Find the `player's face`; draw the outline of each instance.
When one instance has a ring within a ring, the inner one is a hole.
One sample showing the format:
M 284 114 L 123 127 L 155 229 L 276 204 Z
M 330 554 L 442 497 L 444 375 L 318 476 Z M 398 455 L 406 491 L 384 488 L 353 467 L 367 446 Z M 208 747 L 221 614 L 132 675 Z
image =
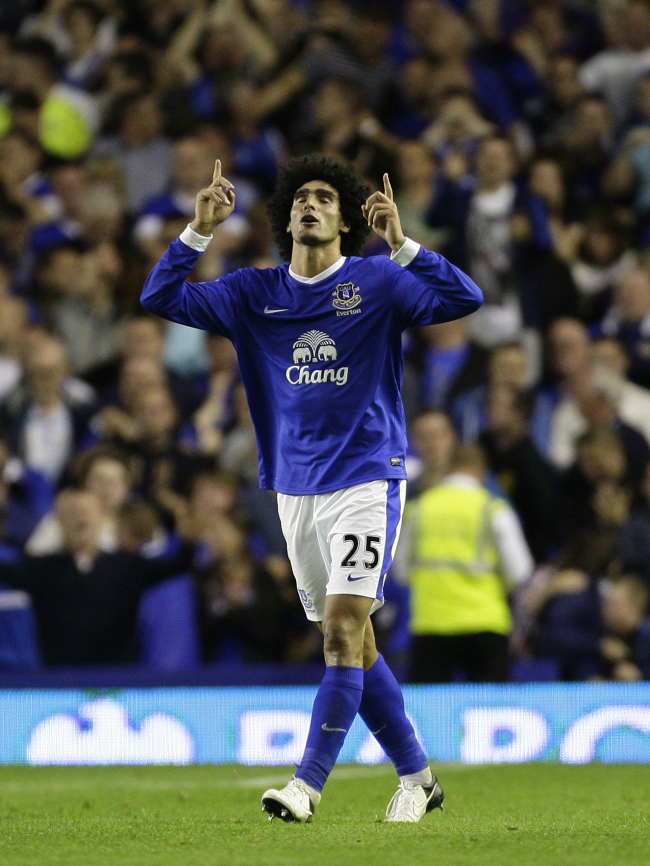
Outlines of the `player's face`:
M 304 184 L 296 191 L 290 214 L 290 220 L 287 230 L 292 236 L 295 243 L 313 246 L 329 244 L 338 238 L 340 233 L 349 231 L 349 227 L 342 222 L 338 192 L 326 182 L 315 180 Z

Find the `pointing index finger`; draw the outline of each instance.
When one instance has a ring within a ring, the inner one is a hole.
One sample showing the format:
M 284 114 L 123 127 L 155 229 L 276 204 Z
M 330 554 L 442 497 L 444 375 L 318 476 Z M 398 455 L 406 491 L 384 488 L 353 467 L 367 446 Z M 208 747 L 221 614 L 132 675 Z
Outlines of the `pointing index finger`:
M 393 202 L 393 193 L 388 174 L 384 173 L 383 177 L 384 187 L 384 192 L 387 197 Z
M 213 175 L 213 184 L 217 184 L 217 181 L 221 179 L 221 162 L 219 158 L 215 162 L 215 167 Z

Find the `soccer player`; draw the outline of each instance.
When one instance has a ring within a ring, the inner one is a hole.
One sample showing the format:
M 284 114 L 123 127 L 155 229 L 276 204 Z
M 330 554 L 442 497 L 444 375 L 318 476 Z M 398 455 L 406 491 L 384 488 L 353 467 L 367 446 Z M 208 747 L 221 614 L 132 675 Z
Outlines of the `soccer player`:
M 262 809 L 286 821 L 310 821 L 354 717 L 359 713 L 396 768 L 401 782 L 387 809 L 387 821 L 415 822 L 443 802 L 444 795 L 406 715 L 400 687 L 376 647 L 369 615 L 382 605 L 384 583 L 397 542 L 405 496 L 406 431 L 400 392 L 402 373 L 401 335 L 404 328 L 452 320 L 474 312 L 482 303 L 482 291 L 462 271 L 403 235 L 388 176 L 384 175 L 384 190 L 372 194 L 350 168 L 330 158 L 314 155 L 293 159 L 283 166 L 268 212 L 276 242 L 287 263 L 272 269 L 244 268 L 211 282 L 197 284 L 184 281 L 219 225 L 234 211 L 235 191 L 216 161 L 212 185 L 197 194 L 194 220 L 172 244 L 146 280 L 141 299 L 144 308 L 170 320 L 224 335 L 234 342 L 257 436 L 261 487 L 277 491 L 279 513 L 298 590 L 307 618 L 319 623 L 324 636 L 325 674 L 316 696 L 304 756 L 294 776 L 282 790 L 269 789 L 262 797 Z M 392 256 L 357 257 L 372 229 L 392 248 Z

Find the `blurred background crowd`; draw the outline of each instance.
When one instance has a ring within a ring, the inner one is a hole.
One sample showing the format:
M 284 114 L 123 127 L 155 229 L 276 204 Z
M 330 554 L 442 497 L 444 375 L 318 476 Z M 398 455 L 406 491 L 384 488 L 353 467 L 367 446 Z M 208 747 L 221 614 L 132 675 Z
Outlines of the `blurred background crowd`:
M 320 639 L 299 605 L 272 495 L 258 490 L 254 436 L 232 346 L 226 339 L 162 322 L 143 313 L 137 300 L 146 274 L 193 215 L 195 193 L 210 182 L 216 156 L 236 188 L 237 210 L 219 229 L 192 278 L 207 281 L 242 266 L 278 265 L 264 207 L 284 159 L 316 149 L 352 162 L 375 189 L 389 171 L 406 234 L 463 267 L 484 290 L 486 305 L 469 319 L 405 333 L 404 399 L 410 437 L 409 501 L 401 548 L 375 626 L 384 652 L 411 680 L 650 679 L 650 2 L 637 0 L 226 0 L 17 0 L 0 5 L 0 584 L 0 669 L 135 663 L 169 671 L 216 663 L 259 662 L 306 664 L 320 658 Z M 389 253 L 374 237 L 364 254 Z

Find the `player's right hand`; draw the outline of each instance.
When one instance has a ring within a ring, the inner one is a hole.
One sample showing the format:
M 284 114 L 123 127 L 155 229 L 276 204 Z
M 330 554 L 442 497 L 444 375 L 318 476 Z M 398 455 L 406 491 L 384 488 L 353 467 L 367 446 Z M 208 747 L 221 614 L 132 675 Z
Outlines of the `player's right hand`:
M 195 207 L 195 218 L 190 225 L 193 230 L 202 235 L 207 236 L 211 235 L 214 228 L 224 221 L 233 212 L 235 205 L 235 196 L 233 184 L 221 175 L 221 162 L 218 158 L 215 163 L 215 167 L 211 185 L 197 193 Z

